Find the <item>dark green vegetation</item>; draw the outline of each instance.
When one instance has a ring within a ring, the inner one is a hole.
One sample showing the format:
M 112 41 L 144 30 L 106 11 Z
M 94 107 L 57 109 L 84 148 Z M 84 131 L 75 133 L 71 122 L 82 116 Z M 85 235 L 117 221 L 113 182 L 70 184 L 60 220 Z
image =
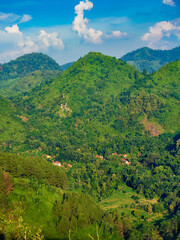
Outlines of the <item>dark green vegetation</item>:
M 42 82 L 46 82 L 58 76 L 62 72 L 62 68 L 52 59 L 48 56 L 41 53 L 33 53 L 31 54 L 27 54 L 14 60 L 4 64 L 0 65 L 0 94 L 6 97 L 17 95 L 17 94 L 30 91 L 32 89 L 36 86 L 40 85 Z
M 137 69 L 142 72 L 145 69 L 147 72 L 152 73 L 153 71 L 157 71 L 159 69 L 163 66 L 170 62 L 180 59 L 180 47 L 177 47 L 171 50 L 154 50 L 147 47 L 144 47 L 130 53 L 129 53 L 122 57 L 122 60 L 128 63 L 133 66 Z
M 179 239 L 180 223 L 180 179 L 179 175 L 180 171 L 179 99 L 180 61 L 171 62 L 153 74 L 140 73 L 133 67 L 120 60 L 97 53 L 91 52 L 71 66 L 57 78 L 45 81 L 20 95 L 11 97 L 7 100 L 0 98 L 1 113 L 0 144 L 1 151 L 0 158 L 0 202 L 1 206 L 0 233 L 7 239 L 70 239 L 75 240 L 94 239 L 147 240 L 145 239 L 170 240 Z M 62 167 L 52 166 L 55 159 L 62 163 Z

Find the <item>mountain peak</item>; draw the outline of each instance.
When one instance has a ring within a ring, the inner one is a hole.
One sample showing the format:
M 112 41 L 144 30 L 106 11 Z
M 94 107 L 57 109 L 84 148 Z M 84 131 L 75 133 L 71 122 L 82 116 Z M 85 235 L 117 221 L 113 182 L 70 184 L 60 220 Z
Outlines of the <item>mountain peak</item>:
M 28 65 L 32 65 L 32 68 L 29 69 L 30 72 L 38 70 L 43 70 L 41 69 L 50 70 L 55 70 L 62 71 L 61 67 L 57 64 L 55 60 L 52 59 L 52 58 L 45 54 L 36 52 L 33 52 L 33 53 L 22 55 L 24 56 L 19 57 L 16 59 L 9 62 L 8 64 L 12 65 L 10 66 L 16 65 L 20 65 L 28 68 L 30 66 L 26 66 L 28 63 Z

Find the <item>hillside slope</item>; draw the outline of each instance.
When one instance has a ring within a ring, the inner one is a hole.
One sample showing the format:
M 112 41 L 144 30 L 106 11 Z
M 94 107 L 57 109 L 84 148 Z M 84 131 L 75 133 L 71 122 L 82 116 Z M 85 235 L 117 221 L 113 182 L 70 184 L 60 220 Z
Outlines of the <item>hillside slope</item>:
M 14 99 L 14 103 L 18 108 L 19 116 L 23 111 L 29 120 L 28 124 L 31 133 L 28 138 L 27 143 L 30 148 L 37 146 L 43 146 L 46 151 L 57 153 L 63 158 L 80 159 L 79 155 L 83 154 L 87 155 L 96 152 L 103 154 L 107 154 L 114 151 L 129 151 L 133 138 L 136 143 L 137 134 L 139 137 L 139 145 L 141 139 L 152 136 L 157 136 L 164 133 L 172 132 L 176 132 L 178 128 L 179 101 L 175 95 L 179 88 L 179 71 L 180 73 L 179 61 L 169 64 L 154 75 L 148 75 L 145 77 L 139 73 L 132 67 L 117 59 L 103 55 L 99 53 L 91 53 L 80 59 L 75 63 L 59 77 L 50 83 L 49 85 L 43 84 L 32 91 L 23 98 L 18 98 Z M 160 76 L 164 79 L 168 77 L 168 80 L 158 81 L 156 81 L 156 76 Z M 165 89 L 172 93 L 167 95 Z M 174 70 L 171 75 L 171 68 Z M 163 82 L 166 81 L 166 88 Z
M 71 62 L 61 65 L 62 70 L 65 71 L 66 70 L 76 62 Z
M 34 89 L 23 99 L 18 98 L 14 99 L 14 103 L 22 109 L 18 110 L 25 112 L 30 120 L 28 123 L 38 126 L 38 130 L 34 134 L 42 140 L 46 142 L 53 142 L 53 144 L 48 144 L 49 147 L 57 145 L 56 150 L 63 148 L 63 151 L 70 151 L 70 149 L 78 149 L 81 145 L 84 149 L 88 148 L 88 153 L 91 143 L 93 147 L 98 142 L 108 141 L 108 137 L 118 136 L 119 134 L 112 126 L 112 122 L 116 117 L 116 113 L 120 106 L 114 107 L 111 103 L 116 96 L 127 89 L 134 84 L 135 80 L 143 77 L 136 69 L 115 58 L 105 56 L 99 53 L 91 53 L 80 59 L 64 72 L 48 86 L 44 84 Z M 34 143 L 28 139 L 30 146 Z
M 180 219 L 179 197 L 180 153 L 179 115 L 180 105 L 179 93 L 180 87 L 180 60 L 169 63 L 153 74 L 141 74 L 134 68 L 120 60 L 93 52 L 80 59 L 59 76 L 49 82 L 44 81 L 25 94 L 20 94 L 7 100 L 0 97 L 0 210 L 0 239 L 55 239 L 68 240 L 101 239 L 124 240 L 137 239 L 170 240 L 179 239 Z M 59 166 L 54 166 L 53 161 L 58 161 Z
M 25 123 L 28 119 L 24 116 L 17 115 L 15 109 L 8 101 L 4 99 L 0 96 L 0 110 L 1 108 L 0 115 L 0 149 L 3 150 L 5 149 L 11 152 L 11 151 L 15 150 L 16 151 L 20 148 L 22 148 L 22 144 L 23 144 L 26 138 L 26 131 L 24 126 L 23 123 Z

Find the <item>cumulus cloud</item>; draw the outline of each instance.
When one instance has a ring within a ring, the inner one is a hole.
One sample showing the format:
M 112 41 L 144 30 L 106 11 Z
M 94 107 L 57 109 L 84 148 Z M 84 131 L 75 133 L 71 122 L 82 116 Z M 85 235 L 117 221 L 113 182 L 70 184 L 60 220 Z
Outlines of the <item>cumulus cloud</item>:
M 149 40 L 154 41 L 152 40 L 157 41 L 161 40 L 163 36 L 169 36 L 172 30 L 174 30 L 176 28 L 172 23 L 168 21 L 169 22 L 165 21 L 161 21 L 163 22 L 159 22 L 154 25 L 154 26 L 149 28 L 149 32 L 145 34 L 142 38 L 142 40 L 148 41 Z
M 23 52 L 25 55 L 25 53 L 38 52 L 40 49 L 38 45 L 38 44 L 35 43 L 31 38 L 27 36 L 18 43 L 18 47 L 20 48 L 21 52 Z
M 11 27 L 6 27 L 5 30 L 7 33 L 12 34 L 20 34 L 21 36 L 22 32 L 20 32 L 18 25 L 14 24 L 16 25 L 14 25 Z
M 48 33 L 43 30 L 40 30 L 39 35 L 36 37 L 37 38 L 32 40 L 29 36 L 22 36 L 21 40 L 17 43 L 17 45 L 21 51 L 23 53 L 27 53 L 34 52 L 43 51 L 47 52 L 51 46 L 52 49 L 53 48 L 60 49 L 58 50 L 62 50 L 64 49 L 64 45 L 62 40 L 58 37 L 58 32 Z
M 152 45 L 159 42 L 165 37 L 170 37 L 171 35 L 175 35 L 177 38 L 180 33 L 180 26 L 174 21 L 175 22 L 165 21 L 161 21 L 163 22 L 159 22 L 149 28 L 149 32 L 144 34 L 144 36 L 142 36 L 142 40 L 144 41 L 148 41 L 149 42 L 149 46 L 154 46 Z
M 51 33 L 47 33 L 43 30 L 40 30 L 40 35 L 38 37 L 40 45 L 43 50 L 47 50 L 50 47 L 54 47 L 59 49 L 62 50 L 64 49 L 64 45 L 62 40 L 58 37 L 58 33 L 56 32 Z
M 64 49 L 64 45 L 62 40 L 59 37 L 57 32 L 47 33 L 46 31 L 42 30 L 37 34 L 32 36 L 31 37 L 27 35 L 20 31 L 19 27 L 16 23 L 15 25 L 6 27 L 5 28 L 4 30 L 0 30 L 0 43 L 1 47 L 0 52 L 0 62 L 4 62 L 8 60 L 24 54 L 26 53 L 37 52 L 41 51 L 42 52 L 48 52 L 51 48 L 55 49 L 62 50 Z
M 176 6 L 174 1 L 173 3 L 173 0 L 163 0 L 163 3 L 170 6 Z
M 101 43 L 102 42 L 101 38 L 103 34 L 101 31 L 93 29 L 94 28 L 88 28 L 87 25 L 89 21 L 87 18 L 84 18 L 84 11 L 87 10 L 91 10 L 93 7 L 93 3 L 88 0 L 85 0 L 85 2 L 81 0 L 79 4 L 75 6 L 75 12 L 77 15 L 74 20 L 73 25 L 73 30 L 77 32 L 79 36 L 84 38 L 87 42 L 97 43 Z
M 21 19 L 20 18 L 19 25 L 21 23 L 25 23 L 31 20 L 32 20 L 32 16 L 27 14 L 24 14 Z
M 96 30 L 93 28 L 88 28 L 89 19 L 88 21 L 88 19 L 84 17 L 84 11 L 91 10 L 93 7 L 93 3 L 88 0 L 84 0 L 86 1 L 80 1 L 80 3 L 79 4 L 75 6 L 75 14 L 77 14 L 73 22 L 73 30 L 78 33 L 79 36 L 83 38 L 86 42 L 94 43 L 95 44 L 102 43 L 103 39 L 107 39 L 120 38 L 127 35 L 126 33 L 122 33 L 119 31 L 115 31 L 113 32 L 109 35 L 105 34 L 101 31 L 100 30 Z

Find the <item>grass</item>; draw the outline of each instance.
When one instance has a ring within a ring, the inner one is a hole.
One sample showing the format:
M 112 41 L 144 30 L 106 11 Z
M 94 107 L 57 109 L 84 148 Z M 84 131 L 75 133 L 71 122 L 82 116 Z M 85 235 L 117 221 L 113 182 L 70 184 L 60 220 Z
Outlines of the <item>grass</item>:
M 136 191 L 129 187 L 125 185 L 122 185 L 120 189 L 118 190 L 112 195 L 102 200 L 100 204 L 103 209 L 106 210 L 118 209 L 118 211 L 122 214 L 126 214 L 130 215 L 132 219 L 136 220 L 137 218 L 140 220 L 145 221 L 143 220 L 150 221 L 155 221 L 161 218 L 162 218 L 162 214 L 157 213 L 153 213 L 153 211 L 148 211 L 147 209 L 145 210 L 146 206 L 150 205 L 153 206 L 153 204 L 157 203 L 158 199 L 156 198 L 149 200 L 151 199 L 147 199 L 141 194 L 137 194 Z
M 101 202 L 101 206 L 105 209 L 115 208 L 121 206 L 126 205 L 130 205 L 134 203 L 135 205 L 135 199 L 131 198 L 134 196 L 138 196 L 137 195 L 136 191 L 135 191 L 131 188 L 125 185 L 123 185 L 122 184 L 121 189 L 117 190 L 117 192 L 107 198 L 103 199 Z

